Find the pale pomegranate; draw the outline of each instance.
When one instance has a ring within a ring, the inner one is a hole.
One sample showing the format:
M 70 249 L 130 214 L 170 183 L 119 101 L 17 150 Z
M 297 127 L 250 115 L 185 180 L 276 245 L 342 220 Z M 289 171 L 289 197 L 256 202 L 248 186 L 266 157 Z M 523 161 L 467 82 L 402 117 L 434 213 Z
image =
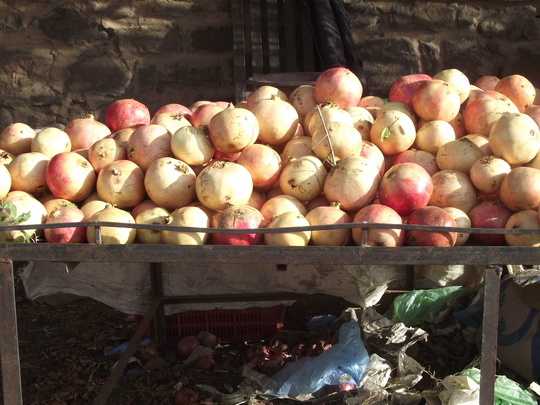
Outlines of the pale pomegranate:
M 420 117 L 429 121 L 436 120 L 449 121 L 455 118 L 460 109 L 461 102 L 458 90 L 447 82 L 442 80 L 433 79 L 423 83 L 416 89 L 412 99 L 413 111 Z
M 536 210 L 540 205 L 540 170 L 530 167 L 520 166 L 514 168 L 506 175 L 502 181 L 500 189 L 500 199 L 511 211 L 530 210 Z
M 460 209 L 468 214 L 477 201 L 477 192 L 472 182 L 467 174 L 456 170 L 440 170 L 432 176 L 433 186 L 433 191 L 428 205 L 438 206 L 436 207 L 444 208 L 452 206 Z
M 4 128 L 0 134 L 0 148 L 13 155 L 19 155 L 19 154 L 31 151 L 31 143 L 36 134 L 35 130 L 25 123 L 19 122 L 11 124 Z
M 133 208 L 145 198 L 146 194 L 144 186 L 144 180 L 145 176 L 141 168 L 133 162 L 125 159 L 121 159 L 109 163 L 100 170 L 97 177 L 96 186 L 96 190 L 100 199 L 122 209 Z
M 339 203 L 333 203 L 328 206 L 321 206 L 311 209 L 305 216 L 310 225 L 314 226 L 323 225 L 347 224 L 351 222 L 351 216 L 342 210 L 341 209 Z M 310 243 L 316 246 L 342 246 L 347 244 L 349 240 L 351 232 L 350 228 L 342 228 L 344 229 L 320 230 L 313 230 L 312 229 Z
M 511 74 L 513 75 L 506 76 L 500 79 L 497 83 L 494 89 L 496 91 L 507 96 L 515 104 L 519 111 L 523 113 L 527 108 L 533 105 L 536 95 L 536 90 L 533 84 L 525 76 L 518 74 Z
M 230 107 L 219 112 L 213 116 L 209 123 L 208 128 L 209 137 L 216 150 L 226 153 L 235 153 L 240 152 L 247 146 L 253 144 L 257 140 L 259 133 L 259 124 L 257 118 L 250 110 L 241 108 Z

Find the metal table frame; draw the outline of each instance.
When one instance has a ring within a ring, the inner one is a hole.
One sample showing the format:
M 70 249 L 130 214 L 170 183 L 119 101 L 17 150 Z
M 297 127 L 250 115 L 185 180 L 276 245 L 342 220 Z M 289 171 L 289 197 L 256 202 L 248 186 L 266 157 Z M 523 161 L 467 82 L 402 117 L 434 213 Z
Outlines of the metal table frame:
M 0 243 L 0 280 L 0 322 L 3 326 L 0 330 L 0 350 L 4 405 L 23 405 L 17 326 L 13 261 L 83 262 L 141 262 L 154 264 L 179 262 L 238 263 L 345 265 L 435 265 L 440 264 L 485 265 L 485 292 L 482 343 L 480 405 L 492 405 L 494 401 L 494 384 L 496 365 L 499 291 L 502 266 L 515 264 L 530 265 L 540 264 L 540 249 L 536 247 L 484 246 L 463 246 L 447 248 L 406 246 L 389 248 L 385 247 L 352 246 L 330 247 L 289 247 L 258 245 L 254 246 L 231 246 L 213 245 L 191 246 L 130 244 L 126 245 L 94 244 Z M 158 282 L 155 289 L 155 296 L 147 313 L 143 318 L 117 365 L 95 400 L 94 404 L 105 404 L 130 357 L 136 350 L 137 345 L 151 321 L 166 302 L 211 302 L 295 299 L 300 294 L 278 293 L 245 295 L 185 296 L 163 296 Z M 372 227 L 385 227 L 379 224 Z

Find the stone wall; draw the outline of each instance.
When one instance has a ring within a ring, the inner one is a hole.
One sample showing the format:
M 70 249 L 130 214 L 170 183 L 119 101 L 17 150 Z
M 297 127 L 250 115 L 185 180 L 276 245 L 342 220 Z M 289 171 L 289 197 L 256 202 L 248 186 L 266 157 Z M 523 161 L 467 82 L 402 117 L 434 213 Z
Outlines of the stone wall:
M 167 103 L 189 104 L 202 99 L 234 101 L 232 25 L 229 0 L 176 1 L 172 0 L 91 1 L 31 0 L 0 0 L 0 129 L 13 122 L 24 122 L 35 127 L 45 126 L 55 122 L 64 123 L 92 112 L 102 122 L 106 107 L 115 99 L 132 97 L 148 105 L 151 111 Z M 385 96 L 392 81 L 401 75 L 419 72 L 433 74 L 442 69 L 452 67 L 460 69 L 473 81 L 482 75 L 503 76 L 514 73 L 526 75 L 538 88 L 540 84 L 540 27 L 534 2 L 516 1 L 473 1 L 463 2 L 433 1 L 377 1 L 345 0 L 359 54 L 364 64 L 370 94 Z

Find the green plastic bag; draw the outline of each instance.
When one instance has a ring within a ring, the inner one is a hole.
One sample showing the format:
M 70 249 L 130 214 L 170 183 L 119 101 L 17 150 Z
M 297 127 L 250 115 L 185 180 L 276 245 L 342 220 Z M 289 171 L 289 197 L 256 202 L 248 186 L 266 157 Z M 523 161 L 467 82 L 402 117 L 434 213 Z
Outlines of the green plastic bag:
M 434 323 L 444 314 L 449 310 L 454 302 L 463 295 L 472 291 L 476 290 L 476 288 L 472 288 L 457 286 L 449 286 L 440 288 L 424 290 L 414 290 L 400 295 L 396 297 L 393 303 L 393 316 L 395 321 L 404 323 L 407 327 L 413 327 L 425 322 L 430 323 Z
M 537 405 L 537 401 L 534 395 L 528 391 L 522 388 L 519 384 L 503 375 L 500 375 L 495 377 L 494 398 L 494 405 Z M 474 368 L 463 370 L 460 374 L 470 378 L 478 384 L 480 384 L 480 370 Z

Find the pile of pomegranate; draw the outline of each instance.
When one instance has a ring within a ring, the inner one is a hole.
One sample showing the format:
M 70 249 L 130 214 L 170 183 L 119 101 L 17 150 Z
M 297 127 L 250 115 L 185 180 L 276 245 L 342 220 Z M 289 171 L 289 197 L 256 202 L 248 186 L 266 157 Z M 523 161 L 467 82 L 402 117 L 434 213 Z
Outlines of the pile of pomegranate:
M 37 130 L 19 121 L 3 129 L 0 135 L 0 192 L 2 225 L 60 223 L 66 227 L 37 230 L 0 230 L 0 242 L 17 242 L 43 239 L 49 243 L 95 243 L 94 227 L 69 226 L 78 222 L 94 221 L 164 226 L 160 230 L 124 227 L 102 227 L 101 242 L 112 244 L 158 244 L 199 245 L 208 243 L 233 245 L 326 246 L 359 245 L 393 247 L 406 245 L 451 247 L 471 242 L 490 245 L 540 246 L 540 233 L 496 234 L 467 233 L 467 228 L 540 228 L 540 105 L 535 105 L 536 89 L 528 79 L 516 73 L 505 77 L 483 76 L 473 83 L 458 69 L 446 69 L 432 76 L 417 73 L 396 78 L 386 98 L 364 95 L 360 79 L 347 68 L 339 67 L 322 71 L 314 85 L 300 85 L 290 95 L 273 86 L 261 86 L 237 104 L 220 101 L 198 101 L 189 106 L 167 103 L 152 114 L 146 105 L 133 99 L 118 99 L 108 106 L 105 122 L 100 122 L 91 115 Z M 437 231 L 369 228 L 362 239 L 361 223 L 433 225 L 454 228 L 447 232 Z M 249 233 L 249 229 L 285 227 L 289 230 Z M 309 230 L 311 225 L 360 224 Z M 243 233 L 221 233 L 215 229 L 244 229 Z

